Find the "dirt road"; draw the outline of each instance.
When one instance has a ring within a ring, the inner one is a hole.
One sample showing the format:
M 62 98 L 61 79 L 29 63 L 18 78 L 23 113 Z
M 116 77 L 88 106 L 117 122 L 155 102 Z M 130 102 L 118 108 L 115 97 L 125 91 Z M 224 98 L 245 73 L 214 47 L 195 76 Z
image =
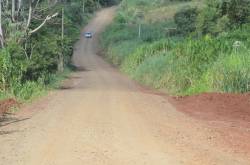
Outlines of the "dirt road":
M 215 131 L 205 124 L 200 121 L 191 118 L 177 111 L 167 100 L 160 96 L 150 93 L 143 92 L 133 81 L 124 76 L 97 55 L 98 47 L 98 35 L 108 23 L 110 23 L 114 14 L 115 8 L 109 8 L 98 12 L 96 16 L 85 29 L 94 32 L 94 39 L 81 39 L 76 45 L 73 61 L 79 70 L 66 82 L 62 88 L 54 92 L 48 97 L 42 99 L 36 103 L 25 108 L 21 114 L 17 115 L 18 119 L 9 120 L 3 123 L 0 128 L 0 165 L 250 165 L 250 160 L 245 153 L 237 152 L 228 147 L 226 147 Z

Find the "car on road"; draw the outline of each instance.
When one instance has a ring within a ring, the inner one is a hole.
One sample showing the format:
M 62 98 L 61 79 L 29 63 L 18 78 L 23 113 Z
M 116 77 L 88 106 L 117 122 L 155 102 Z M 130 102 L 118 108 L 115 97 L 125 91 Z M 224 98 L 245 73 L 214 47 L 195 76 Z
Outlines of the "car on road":
M 91 32 L 85 32 L 84 35 L 85 38 L 92 38 L 93 37 L 93 33 Z

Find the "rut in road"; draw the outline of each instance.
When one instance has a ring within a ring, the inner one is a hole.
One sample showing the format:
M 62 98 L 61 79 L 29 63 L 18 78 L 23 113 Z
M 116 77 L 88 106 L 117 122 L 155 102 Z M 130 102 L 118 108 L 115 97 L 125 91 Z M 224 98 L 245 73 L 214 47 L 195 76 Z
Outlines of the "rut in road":
M 115 12 L 115 7 L 100 10 L 96 16 L 83 31 L 94 31 L 94 39 L 85 39 L 82 37 L 75 47 L 75 51 L 73 59 L 75 65 L 79 68 L 65 84 L 60 90 L 56 91 L 47 98 L 41 100 L 27 108 L 35 112 L 19 115 L 28 119 L 1 127 L 0 144 L 0 165 L 184 165 L 250 165 L 250 160 L 241 155 L 220 146 L 220 142 L 209 140 L 212 137 L 217 135 L 205 125 L 178 112 L 164 98 L 153 94 L 142 92 L 134 82 L 124 76 L 97 55 L 98 49 L 98 36 L 107 25 L 111 22 Z

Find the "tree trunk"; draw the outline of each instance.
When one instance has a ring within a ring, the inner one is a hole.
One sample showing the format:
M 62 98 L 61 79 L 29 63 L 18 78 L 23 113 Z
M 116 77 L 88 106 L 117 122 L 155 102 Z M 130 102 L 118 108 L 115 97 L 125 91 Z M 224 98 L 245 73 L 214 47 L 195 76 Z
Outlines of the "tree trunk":
M 11 12 L 12 17 L 12 21 L 15 22 L 15 0 L 12 0 L 12 4 L 10 5 L 12 5 Z
M 61 53 L 59 54 L 58 65 L 58 72 L 63 72 L 64 70 L 64 56 L 63 52 L 64 46 L 63 42 L 64 38 L 64 8 L 62 8 L 62 20 L 61 24 L 62 22 L 61 29 Z
M 31 22 L 32 14 L 32 0 L 29 0 L 29 12 L 28 19 L 26 27 L 26 30 L 28 30 Z
M 6 10 L 8 10 L 9 6 L 9 0 L 6 0 L 5 7 Z
M 2 28 L 2 0 L 0 0 L 0 42 L 2 49 L 4 46 L 4 40 Z
M 18 0 L 18 8 L 17 10 L 18 16 L 21 9 L 22 4 L 22 0 Z
M 83 0 L 83 5 L 82 8 L 84 14 L 85 12 L 85 0 Z
M 138 29 L 138 38 L 141 38 L 141 24 L 140 22 Z

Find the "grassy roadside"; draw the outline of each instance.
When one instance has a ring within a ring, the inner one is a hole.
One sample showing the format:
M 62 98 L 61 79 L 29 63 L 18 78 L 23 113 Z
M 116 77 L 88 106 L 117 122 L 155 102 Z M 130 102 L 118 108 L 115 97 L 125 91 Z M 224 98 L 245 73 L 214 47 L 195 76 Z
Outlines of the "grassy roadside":
M 13 114 L 19 111 L 20 107 L 20 105 L 25 104 L 29 104 L 44 96 L 48 95 L 49 91 L 52 91 L 57 89 L 63 84 L 64 80 L 66 80 L 74 70 L 69 67 L 65 68 L 64 72 L 51 75 L 48 84 L 45 85 L 43 82 L 28 82 L 21 86 L 15 88 L 15 91 L 10 91 L 0 92 L 0 121 L 2 116 L 3 115 L 7 112 Z
M 10 104 L 10 109 L 16 109 L 16 102 L 21 103 L 30 103 L 43 96 L 47 96 L 48 92 L 56 89 L 60 87 L 63 83 L 70 75 L 74 71 L 74 67 L 71 66 L 71 64 L 65 63 L 65 67 L 63 72 L 61 73 L 57 72 L 53 73 L 47 73 L 45 77 L 41 77 L 36 80 L 25 81 L 24 83 L 18 83 L 12 82 L 11 87 L 9 87 L 5 90 L 0 90 L 0 104 L 6 100 L 6 101 L 10 100 L 14 103 L 12 108 Z M 70 37 L 71 43 L 70 45 L 73 47 L 74 43 L 78 41 L 80 34 L 81 27 L 84 27 L 94 15 L 95 13 L 92 14 L 86 14 L 88 15 L 84 17 L 84 20 L 81 26 L 76 26 L 74 30 L 69 37 Z M 71 58 L 72 54 L 66 54 L 65 57 L 65 61 L 69 61 L 71 60 L 67 58 Z M 74 52 L 69 52 L 72 53 Z
M 242 93 L 250 91 L 250 33 L 250 24 L 246 24 L 228 31 L 221 32 L 219 35 L 213 36 L 208 34 L 198 37 L 191 33 L 191 35 L 184 35 L 172 30 L 177 27 L 174 18 L 175 13 L 182 10 L 187 5 L 192 7 L 196 7 L 199 11 L 203 11 L 205 4 L 200 1 L 179 2 L 161 1 L 154 2 L 146 0 L 141 0 L 135 1 L 129 0 L 125 0 L 121 5 L 113 24 L 110 25 L 103 34 L 101 39 L 103 48 L 106 52 L 106 56 L 108 60 L 119 67 L 122 71 L 126 73 L 134 79 L 144 84 L 167 92 L 174 95 L 191 95 L 206 92 L 225 92 Z M 218 25 L 209 27 L 216 32 L 221 30 L 222 23 L 218 21 Z M 141 21 L 142 26 L 140 39 L 138 36 L 138 28 Z M 144 15 L 138 18 L 138 13 Z M 240 43 L 235 47 L 235 43 Z
M 14 104 L 15 102 L 24 103 L 29 103 L 42 96 L 46 95 L 48 91 L 56 88 L 69 76 L 72 71 L 72 68 L 70 68 L 74 45 L 79 38 L 82 27 L 86 25 L 94 14 L 101 6 L 100 1 L 94 1 L 85 5 L 83 11 L 82 1 L 74 1 L 66 3 L 58 2 L 53 5 L 43 1 L 39 1 L 36 5 L 36 11 L 33 11 L 41 18 L 45 18 L 52 13 L 58 13 L 57 17 L 53 17 L 53 21 L 48 21 L 38 30 L 30 35 L 25 34 L 42 24 L 42 19 L 32 19 L 30 22 L 30 29 L 21 28 L 27 22 L 21 18 L 11 21 L 11 19 L 7 19 L 10 15 L 8 15 L 8 8 L 4 9 L 6 19 L 4 20 L 2 26 L 4 30 L 4 47 L 1 47 L 0 52 L 0 113 L 8 108 L 10 104 Z M 64 66 L 66 67 L 63 73 L 58 73 L 58 65 L 61 64 L 61 57 L 62 53 Z M 28 8 L 25 3 L 22 7 L 24 14 Z M 63 29 L 61 25 L 62 19 L 64 24 Z M 16 17 L 21 17 L 21 14 Z
M 56 89 L 62 84 L 65 79 L 67 79 L 72 72 L 73 70 L 67 67 L 63 73 L 59 73 L 50 75 L 49 81 L 48 81 L 45 86 L 44 82 L 31 82 L 33 81 L 28 82 L 21 86 L 16 86 L 14 89 L 5 91 L 6 92 L 1 91 L 0 94 L 0 100 L 13 99 L 17 100 L 18 102 L 27 103 L 31 102 L 38 98 L 42 96 L 45 96 L 48 92 L 48 91 Z

